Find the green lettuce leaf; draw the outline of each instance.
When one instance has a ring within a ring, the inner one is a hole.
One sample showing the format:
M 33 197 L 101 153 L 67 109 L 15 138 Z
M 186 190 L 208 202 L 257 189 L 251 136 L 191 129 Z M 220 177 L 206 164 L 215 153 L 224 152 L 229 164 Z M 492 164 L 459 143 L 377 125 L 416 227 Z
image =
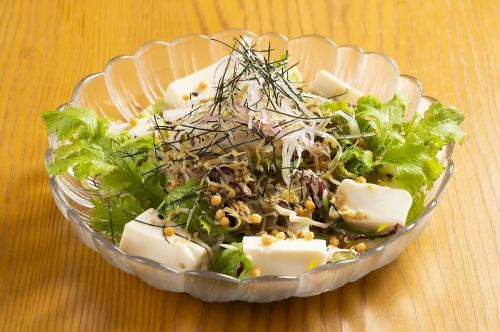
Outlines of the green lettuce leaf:
M 243 248 L 243 244 L 234 242 L 230 244 L 237 249 L 224 249 L 215 261 L 214 266 L 214 271 L 218 272 L 235 277 L 243 278 L 248 277 L 252 267 L 252 263 L 250 257 L 244 253 Z
M 442 104 L 438 102 L 431 105 L 428 110 L 424 113 L 424 116 L 419 115 L 415 115 L 412 122 L 406 124 L 404 128 L 407 136 L 412 136 L 416 139 L 419 139 L 421 143 L 432 147 L 437 151 L 445 144 L 448 142 L 456 142 L 460 143 L 464 141 L 466 137 L 465 132 L 457 125 L 464 121 L 464 116 L 458 109 L 451 107 L 446 107 Z
M 165 109 L 166 105 L 166 102 L 162 99 L 158 99 L 155 103 L 147 107 L 145 110 L 138 114 L 138 118 L 146 118 L 154 115 L 158 115 L 162 113 Z
M 413 203 L 407 222 L 414 220 L 424 210 L 424 196 L 425 190 L 431 189 L 434 183 L 438 179 L 444 168 L 437 158 L 437 153 L 445 144 L 453 142 L 463 142 L 466 136 L 459 126 L 465 117 L 457 109 L 445 106 L 440 103 L 435 103 L 422 115 L 415 115 L 411 121 L 404 121 L 406 102 L 402 95 L 396 94 L 388 103 L 382 103 L 376 97 L 370 96 L 361 97 L 354 111 L 355 117 L 361 132 L 371 134 L 359 140 L 356 145 L 346 140 L 341 141 L 344 151 L 339 163 L 338 170 L 339 176 L 353 178 L 360 175 L 368 178 L 371 182 L 384 184 L 396 188 L 407 190 L 413 196 Z
M 343 153 L 340 159 L 339 164 L 337 169 L 341 172 L 341 177 L 349 177 L 354 178 L 358 176 L 364 176 L 372 170 L 373 166 L 373 153 L 369 150 L 364 150 L 352 145 L 348 145 L 344 147 Z
M 119 243 L 126 223 L 132 220 L 145 210 L 134 196 L 126 194 L 122 196 L 105 199 L 93 199 L 92 202 L 94 206 L 91 218 L 91 224 L 95 231 L 112 239 L 113 243 Z
M 163 201 L 165 193 L 161 186 L 165 180 L 162 174 L 145 174 L 154 167 L 154 156 L 151 152 L 155 146 L 154 138 L 150 137 L 132 138 L 126 132 L 116 136 L 108 132 L 109 120 L 98 118 L 94 111 L 84 108 L 68 107 L 62 111 L 49 111 L 42 114 L 49 133 L 56 135 L 61 144 L 54 152 L 55 158 L 48 166 L 48 172 L 52 175 L 60 175 L 72 169 L 76 179 L 81 181 L 82 185 L 88 188 L 91 182 L 98 187 L 93 197 L 93 202 L 95 207 L 92 211 L 90 221 L 93 227 L 102 234 L 106 234 L 113 238 L 119 238 L 123 229 L 123 225 L 151 206 L 157 206 Z
M 198 183 L 195 179 L 191 179 L 185 183 L 176 187 L 167 194 L 164 199 L 164 203 L 171 208 L 175 204 L 180 202 L 181 203 L 186 199 L 195 194 L 198 188 Z
M 363 97 L 359 99 L 357 108 L 355 114 L 361 132 L 364 133 L 371 131 L 376 133 L 376 135 L 365 138 L 365 142 L 369 145 L 369 149 L 375 154 L 383 153 L 388 146 L 402 143 L 403 139 L 400 133 L 400 129 L 404 119 L 404 114 L 406 105 L 404 99 L 401 95 L 397 94 L 388 102 L 382 105 L 376 97 L 370 96 Z
M 343 111 L 349 114 L 351 114 L 352 113 L 349 107 L 348 103 L 341 99 L 339 100 L 330 100 L 323 104 L 321 108 L 322 108 L 322 110 L 325 114 L 337 112 L 335 111 Z
M 42 118 L 46 124 L 49 134 L 54 134 L 61 140 L 69 139 L 78 137 L 89 136 L 96 136 L 105 133 L 107 129 L 107 122 L 98 120 L 95 113 L 92 109 L 80 108 L 69 106 L 62 112 L 55 110 L 53 110 L 42 113 Z

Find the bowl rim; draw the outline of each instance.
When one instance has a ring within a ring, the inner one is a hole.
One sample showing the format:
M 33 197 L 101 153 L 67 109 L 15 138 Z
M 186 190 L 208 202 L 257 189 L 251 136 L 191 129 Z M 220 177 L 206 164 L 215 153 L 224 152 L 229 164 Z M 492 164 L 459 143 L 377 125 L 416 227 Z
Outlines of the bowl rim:
M 335 269 L 345 265 L 356 264 L 383 250 L 388 245 L 416 228 L 436 207 L 454 172 L 454 163 L 452 159 L 454 144 L 450 143 L 445 146 L 445 166 L 440 184 L 434 195 L 426 205 L 421 214 L 410 224 L 405 226 L 388 239 L 372 247 L 362 254 L 349 259 L 324 264 L 298 275 L 270 275 L 241 279 L 217 272 L 205 270 L 191 270 L 180 272 L 161 263 L 145 257 L 131 255 L 127 254 L 117 246 L 92 229 L 82 216 L 73 211 L 62 196 L 59 186 L 56 180 L 57 176 L 49 176 L 50 187 L 54 199 L 59 202 L 58 206 L 65 218 L 84 230 L 92 239 L 107 249 L 136 262 L 183 276 L 199 276 L 239 284 L 257 283 L 271 281 L 297 281 L 305 276 L 325 270 Z M 319 38 L 335 46 L 338 50 L 348 48 L 356 49 L 361 55 L 376 55 L 385 58 L 400 76 L 412 81 L 417 86 L 421 98 L 435 103 L 438 99 L 425 95 L 421 82 L 411 75 L 401 74 L 395 61 L 384 53 L 371 51 L 367 52 L 358 46 L 349 44 L 338 46 L 334 41 L 327 37 L 319 34 L 311 34 L 301 35 L 291 38 L 276 32 L 269 32 L 258 34 L 246 29 L 225 29 L 210 35 L 192 33 L 181 35 L 169 41 L 157 40 L 150 40 L 144 43 L 131 55 L 126 54 L 113 57 L 107 62 L 102 71 L 87 75 L 80 79 L 74 87 L 69 101 L 58 106 L 56 110 L 61 110 L 74 104 L 79 91 L 87 81 L 95 77 L 104 75 L 113 63 L 124 58 L 135 59 L 151 44 L 158 43 L 165 45 L 172 45 L 186 38 L 201 38 L 211 40 L 216 36 L 222 33 L 236 33 L 249 34 L 255 37 L 261 37 L 269 35 L 277 36 L 288 42 L 305 38 Z M 49 147 L 46 151 L 44 159 L 46 168 L 53 157 L 53 148 Z M 49 134 L 49 146 L 54 141 L 54 137 Z

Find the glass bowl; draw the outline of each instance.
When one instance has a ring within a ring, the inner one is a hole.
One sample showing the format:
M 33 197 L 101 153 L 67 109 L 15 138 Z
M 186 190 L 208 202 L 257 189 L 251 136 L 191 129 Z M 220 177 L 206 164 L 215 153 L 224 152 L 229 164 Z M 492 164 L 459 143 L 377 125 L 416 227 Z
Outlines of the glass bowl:
M 308 35 L 290 39 L 276 33 L 257 35 L 247 30 L 226 30 L 210 36 L 196 34 L 183 36 L 170 42 L 152 41 L 145 44 L 133 55 L 120 56 L 110 60 L 103 71 L 83 78 L 76 86 L 68 104 L 60 105 L 59 110 L 70 105 L 91 107 L 103 116 L 127 120 L 165 94 L 169 82 L 210 64 L 227 54 L 226 48 L 210 39 L 212 38 L 231 43 L 234 37 L 246 34 L 255 38 L 257 46 L 266 47 L 270 44 L 276 57 L 288 49 L 292 61 L 298 61 L 305 80 L 309 81 L 318 70 L 323 69 L 330 71 L 366 94 L 375 94 L 385 101 L 391 98 L 396 90 L 404 92 L 408 99 L 408 118 L 415 112 L 424 112 L 435 99 L 424 95 L 420 83 L 413 77 L 401 75 L 395 62 L 383 54 L 365 51 L 355 46 L 337 46 L 333 41 L 318 35 Z M 362 255 L 352 259 L 323 265 L 298 276 L 265 276 L 242 280 L 210 271 L 196 271 L 178 272 L 150 259 L 128 255 L 92 230 L 88 223 L 88 214 L 92 207 L 88 195 L 69 173 L 50 177 L 50 187 L 57 206 L 67 219 L 78 236 L 87 246 L 101 254 L 110 264 L 126 272 L 134 274 L 155 288 L 177 292 L 185 292 L 206 301 L 228 301 L 239 300 L 255 302 L 269 302 L 295 296 L 309 296 L 336 289 L 348 282 L 354 281 L 394 260 L 423 229 L 431 219 L 433 211 L 453 172 L 452 145 L 447 145 L 440 156 L 446 170 L 427 196 L 426 208 L 415 222 L 407 226 L 386 241 L 368 250 Z M 58 145 L 55 137 L 49 136 L 50 147 L 46 154 L 46 163 L 53 158 L 52 151 Z

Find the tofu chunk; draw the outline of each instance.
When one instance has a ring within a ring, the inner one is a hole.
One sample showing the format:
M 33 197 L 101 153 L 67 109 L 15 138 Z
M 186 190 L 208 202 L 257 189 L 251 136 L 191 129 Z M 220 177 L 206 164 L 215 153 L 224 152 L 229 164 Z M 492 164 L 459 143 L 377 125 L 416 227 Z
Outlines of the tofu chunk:
M 120 248 L 129 255 L 145 257 L 163 264 L 179 272 L 191 270 L 207 269 L 208 257 L 206 250 L 203 247 L 175 234 L 167 237 L 164 236 L 162 227 L 155 226 L 144 224 L 148 223 L 159 226 L 160 222 L 157 217 L 157 212 L 153 209 L 149 209 L 138 216 L 135 220 L 128 222 L 125 226 L 123 234 L 120 243 Z
M 326 263 L 327 253 L 326 241 L 317 239 L 310 240 L 296 239 L 278 240 L 270 245 L 263 245 L 261 236 L 245 236 L 243 239 L 243 251 L 251 258 L 253 266 L 259 269 L 262 275 L 299 275 L 306 271 L 315 267 Z
M 380 231 L 385 229 L 389 226 L 393 226 L 398 224 L 404 227 L 409 210 L 412 204 L 412 197 L 407 191 L 400 189 L 395 189 L 368 183 L 359 183 L 349 179 L 346 179 L 338 186 L 335 197 L 335 205 L 339 213 L 345 221 L 353 225 L 372 230 L 376 230 Z
M 327 98 L 330 98 L 335 96 L 339 96 L 339 98 L 344 100 L 350 104 L 356 104 L 358 100 L 362 95 L 360 91 L 339 79 L 337 77 L 325 70 L 320 70 L 310 85 L 311 92 L 321 95 Z
M 207 96 L 211 96 L 215 95 L 216 86 L 217 86 L 220 74 L 217 73 L 217 68 L 223 65 L 222 62 L 228 61 L 228 57 L 226 57 L 221 60 L 209 66 L 184 77 L 178 79 L 169 84 L 165 97 L 165 100 L 167 104 L 174 108 L 187 108 L 191 93 L 196 93 L 196 97 Z

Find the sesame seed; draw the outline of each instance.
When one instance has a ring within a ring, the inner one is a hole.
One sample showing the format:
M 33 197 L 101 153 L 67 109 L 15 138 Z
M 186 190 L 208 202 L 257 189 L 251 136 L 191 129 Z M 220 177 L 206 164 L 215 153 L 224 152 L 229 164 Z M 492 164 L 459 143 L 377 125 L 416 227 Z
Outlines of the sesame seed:
M 263 245 L 268 246 L 272 244 L 275 240 L 276 239 L 272 236 L 265 234 L 261 236 L 261 240 Z
M 356 250 L 357 251 L 361 253 L 365 251 L 366 249 L 366 244 L 363 242 L 359 242 L 361 243 L 356 244 L 355 248 Z
M 366 183 L 366 178 L 362 177 L 363 176 L 359 176 L 355 178 L 354 181 L 360 183 Z
M 298 216 L 302 216 L 303 217 L 307 216 L 307 211 L 305 209 L 298 207 L 300 208 L 296 208 L 296 210 L 295 210 Z
M 308 240 L 312 240 L 314 237 L 314 233 L 310 231 L 308 231 L 305 235 L 305 239 Z
M 228 227 L 230 223 L 230 220 L 226 217 L 224 217 L 219 220 L 220 225 L 225 226 L 223 227 Z
M 252 214 L 248 217 L 250 221 L 253 224 L 260 224 L 262 220 L 262 217 L 258 214 Z
M 129 122 L 132 127 L 135 127 L 138 123 L 138 119 L 134 117 L 135 118 L 130 119 L 130 120 Z
M 304 206 L 308 211 L 313 212 L 316 207 L 314 203 L 311 199 L 307 199 L 304 203 Z
M 253 277 L 257 277 L 261 275 L 261 272 L 259 268 L 254 267 L 254 268 L 251 269 L 251 273 Z
M 173 236 L 175 233 L 175 229 L 173 227 L 169 226 L 164 228 L 164 235 L 168 237 Z
M 318 260 L 314 259 L 312 260 L 308 263 L 307 271 L 308 270 L 310 270 L 316 268 L 318 265 Z
M 217 206 L 221 204 L 222 199 L 221 195 L 217 194 L 212 196 L 210 202 L 212 206 Z
M 335 237 L 331 237 L 330 242 L 329 240 L 329 245 L 336 247 L 338 247 L 340 241 Z
M 225 211 L 222 209 L 220 209 L 216 211 L 215 217 L 217 220 L 221 220 L 224 216 L 225 218 Z
M 278 239 L 283 240 L 287 237 L 286 236 L 284 232 L 279 232 L 274 236 Z
M 206 83 L 202 81 L 198 84 L 198 90 L 203 90 L 207 87 L 207 83 Z

